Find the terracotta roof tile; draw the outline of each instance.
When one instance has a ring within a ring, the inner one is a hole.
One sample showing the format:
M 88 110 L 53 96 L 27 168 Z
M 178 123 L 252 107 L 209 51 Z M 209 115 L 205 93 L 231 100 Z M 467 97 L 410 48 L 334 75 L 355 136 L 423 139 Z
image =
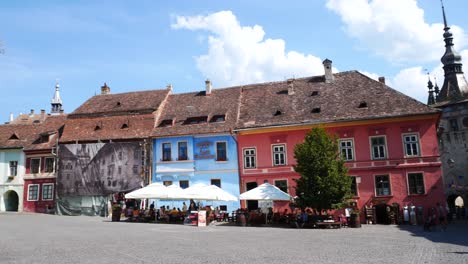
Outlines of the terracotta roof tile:
M 233 87 L 222 89 L 213 89 L 210 95 L 205 95 L 205 91 L 180 94 L 174 94 L 170 95 L 161 116 L 157 121 L 157 125 L 153 131 L 153 136 L 158 137 L 176 135 L 203 134 L 208 133 L 219 133 L 228 132 L 234 129 L 237 118 L 240 99 L 241 87 Z M 174 123 L 172 126 L 161 127 L 162 122 Z M 195 122 L 197 118 L 199 120 L 204 119 L 206 122 L 195 124 L 189 124 Z
M 352 71 L 334 74 L 335 80 L 331 83 L 324 83 L 324 76 L 319 76 L 296 79 L 289 81 L 275 82 L 243 86 L 240 116 L 237 126 L 238 129 L 281 125 L 288 125 L 304 123 L 320 123 L 381 118 L 434 113 L 438 113 L 436 109 L 429 107 L 395 90 L 356 71 Z M 294 94 L 288 94 L 288 87 L 293 87 Z

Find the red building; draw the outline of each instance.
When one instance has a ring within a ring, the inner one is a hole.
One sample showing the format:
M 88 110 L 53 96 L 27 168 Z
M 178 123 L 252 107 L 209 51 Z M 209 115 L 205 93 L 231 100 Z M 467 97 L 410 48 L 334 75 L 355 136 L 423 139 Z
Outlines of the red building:
M 353 177 L 354 198 L 358 208 L 366 206 L 374 208 L 377 223 L 385 223 L 391 220 L 389 210 L 395 210 L 406 205 L 427 208 L 445 200 L 443 189 L 441 166 L 437 142 L 436 127 L 440 112 L 400 93 L 385 85 L 383 77 L 379 82 L 371 79 L 355 71 L 331 74 L 331 61 L 327 60 L 323 63 L 325 67 L 325 75 L 278 82 L 244 86 L 237 132 L 241 182 L 241 193 L 251 189 L 267 181 L 296 197 L 294 179 L 300 177 L 294 170 L 294 145 L 303 142 L 305 135 L 312 127 L 323 126 L 331 134 L 335 134 L 339 139 L 340 150 L 349 168 L 349 175 Z M 282 210 L 289 207 L 288 202 L 275 202 L 275 210 Z M 255 201 L 249 201 L 243 205 L 254 209 L 257 205 Z
M 56 174 L 56 149 L 59 137 L 62 132 L 63 126 L 67 115 L 48 116 L 43 123 L 31 125 L 30 129 L 31 135 L 31 141 L 24 145 L 25 163 L 23 202 L 23 211 L 29 212 L 46 213 L 53 213 L 55 208 Z

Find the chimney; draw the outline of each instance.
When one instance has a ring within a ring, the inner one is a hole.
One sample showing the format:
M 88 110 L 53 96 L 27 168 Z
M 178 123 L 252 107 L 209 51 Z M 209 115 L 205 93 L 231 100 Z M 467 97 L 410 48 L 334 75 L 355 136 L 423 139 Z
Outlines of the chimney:
M 212 84 L 210 80 L 208 78 L 205 82 L 206 90 L 206 95 L 210 95 L 212 90 Z
M 43 109 L 39 110 L 41 111 L 41 118 L 44 119 L 46 115 L 46 111 Z
M 10 113 L 9 120 L 10 123 L 14 121 L 14 117 L 13 113 Z
M 172 84 L 168 84 L 166 87 L 166 89 L 170 92 L 168 93 L 172 93 L 173 89 L 173 88 Z
M 385 84 L 385 77 L 382 76 L 378 78 L 378 81 L 381 83 Z
M 325 76 L 325 83 L 332 83 L 334 81 L 334 77 L 332 71 L 332 61 L 328 59 L 326 59 L 323 61 Z
M 289 79 L 287 80 L 288 90 L 288 95 L 294 95 L 295 91 L 294 90 L 294 79 Z
M 30 112 L 30 116 L 33 116 L 34 114 L 34 109 L 31 109 Z
M 107 85 L 105 82 L 103 86 L 101 86 L 101 95 L 105 95 L 110 94 L 110 87 L 108 86 Z

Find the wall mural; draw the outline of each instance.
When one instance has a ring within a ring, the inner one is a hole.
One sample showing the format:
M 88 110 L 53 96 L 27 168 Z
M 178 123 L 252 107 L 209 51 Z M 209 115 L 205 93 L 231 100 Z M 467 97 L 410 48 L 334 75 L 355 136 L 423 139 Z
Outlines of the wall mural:
M 127 192 L 139 188 L 143 185 L 143 165 L 142 149 L 139 142 L 133 142 L 131 143 L 104 143 L 82 144 L 74 144 L 60 145 L 59 152 L 59 167 L 57 179 L 57 210 L 59 214 L 72 215 L 86 214 L 87 215 L 102 215 L 106 209 L 109 195 L 121 192 Z

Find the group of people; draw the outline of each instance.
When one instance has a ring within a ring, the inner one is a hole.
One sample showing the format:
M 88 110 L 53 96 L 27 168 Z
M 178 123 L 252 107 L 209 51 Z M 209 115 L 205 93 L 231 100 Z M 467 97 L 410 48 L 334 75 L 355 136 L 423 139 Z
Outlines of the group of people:
M 424 224 L 424 230 L 427 231 L 431 231 L 435 230 L 437 225 L 440 225 L 441 230 L 444 231 L 446 230 L 448 222 L 447 221 L 447 212 L 446 208 L 439 203 L 438 204 L 437 202 L 436 207 L 433 207 L 429 208 L 428 213 L 426 220 Z

